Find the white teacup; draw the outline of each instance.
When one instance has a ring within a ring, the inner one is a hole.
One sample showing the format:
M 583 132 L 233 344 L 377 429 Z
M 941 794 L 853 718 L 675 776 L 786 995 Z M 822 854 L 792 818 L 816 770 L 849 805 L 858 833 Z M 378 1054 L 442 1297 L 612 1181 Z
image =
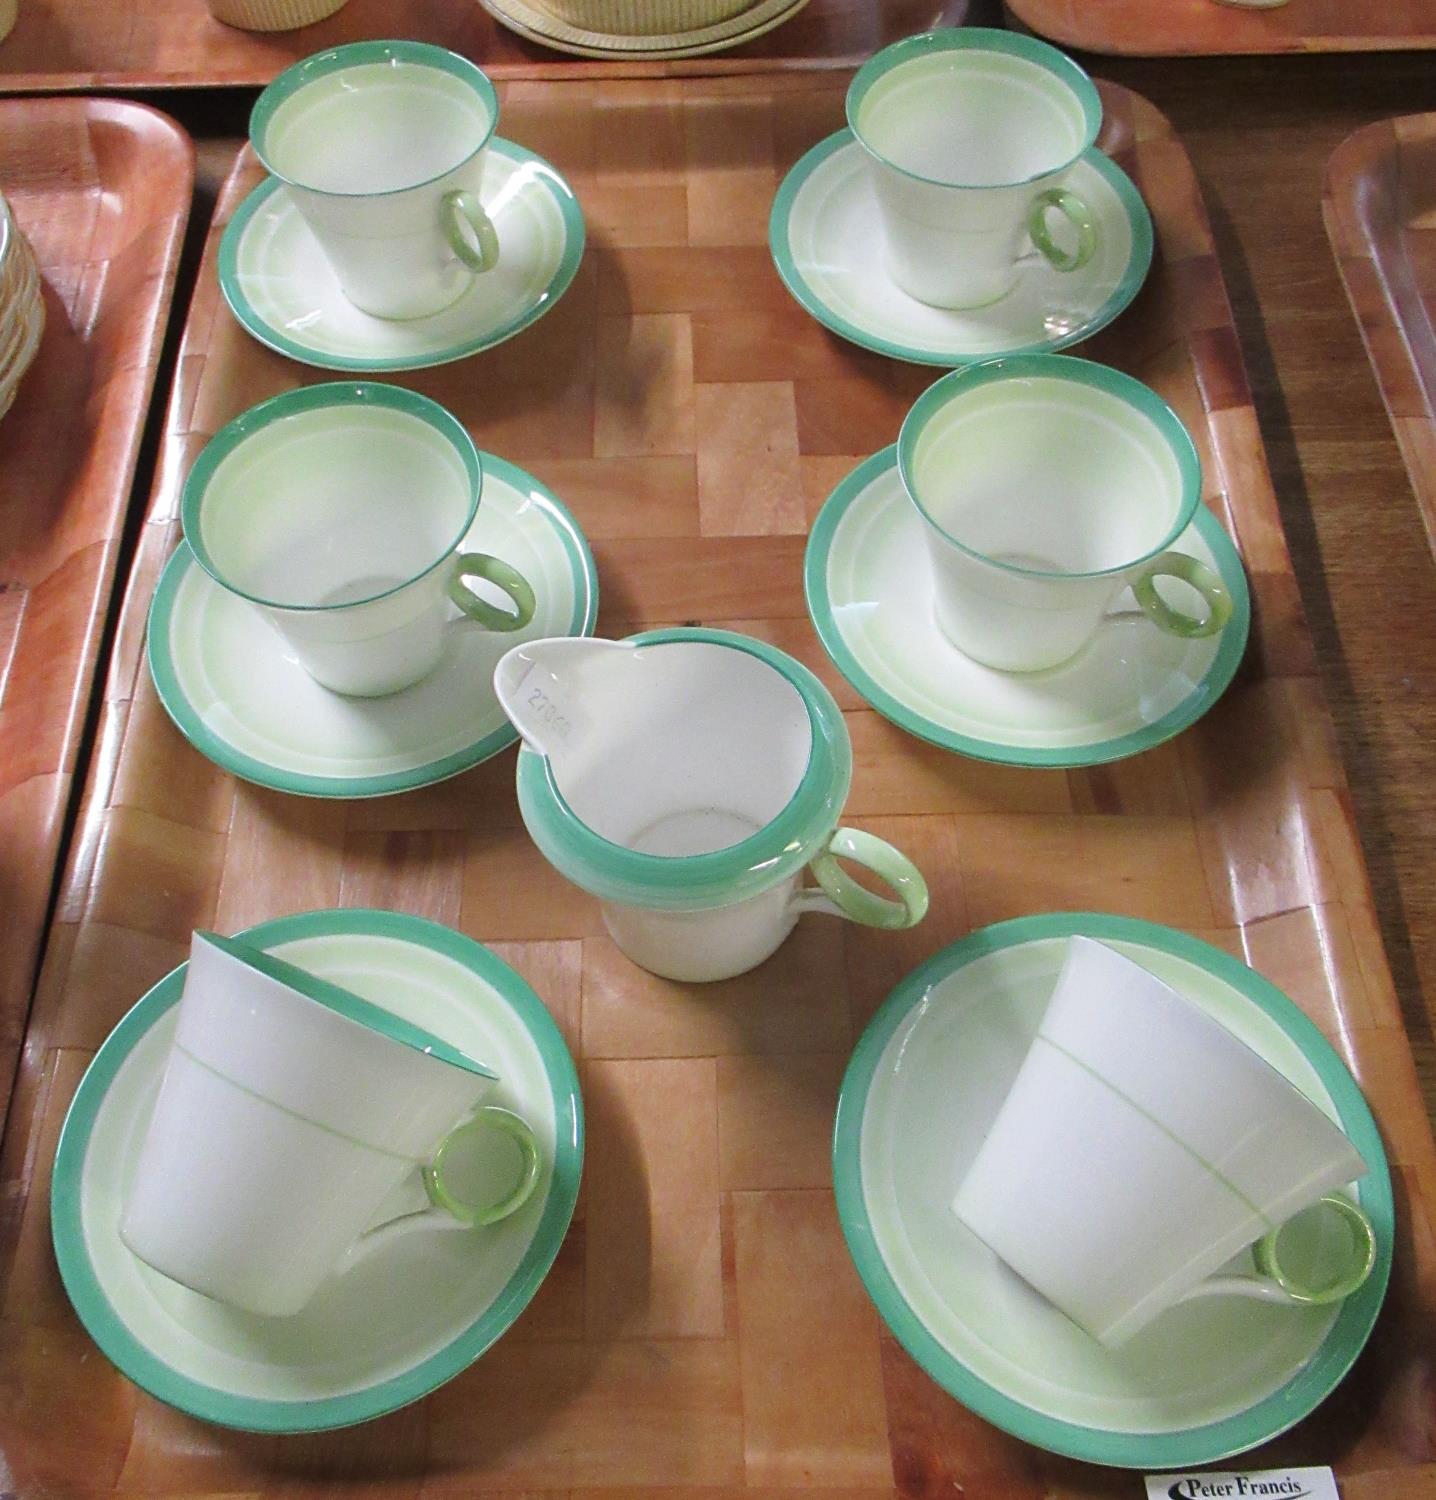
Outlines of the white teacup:
M 423 678 L 439 664 L 450 624 L 470 623 L 501 633 L 519 629 L 532 619 L 536 602 L 530 585 L 514 567 L 488 554 L 458 550 L 478 514 L 482 481 L 481 458 L 463 426 L 437 403 L 401 388 L 377 383 L 335 383 L 288 391 L 256 406 L 224 427 L 202 451 L 186 481 L 181 506 L 184 534 L 199 563 L 220 585 L 261 609 L 315 680 L 338 693 L 372 697 L 395 692 Z M 511 598 L 512 611 L 481 598 L 466 580 L 483 579 Z
M 1038 1034 L 954 1201 L 955 1215 L 1023 1278 L 1104 1345 L 1120 1346 L 1168 1308 L 1197 1295 L 1243 1295 L 1291 1305 L 1335 1302 L 1361 1286 L 1375 1261 L 1375 1232 L 1359 1206 L 1332 1190 L 1365 1174 L 1368 1166 L 1338 1127 L 1251 1048 L 1157 977 L 1104 944 L 1074 936 Z M 1246 1247 L 1253 1247 L 1256 1275 L 1212 1275 Z
M 1185 638 L 1217 634 L 1231 617 L 1231 598 L 1218 575 L 1202 561 L 1172 549 L 1200 505 L 1201 469 L 1192 441 L 1174 412 L 1142 382 L 1102 365 L 1061 355 L 1025 355 L 968 366 L 941 378 L 919 398 L 901 426 L 897 459 L 904 486 L 925 523 L 937 623 L 952 644 L 980 663 L 1006 671 L 1035 671 L 1061 664 L 1085 646 L 1125 588 L 1156 626 Z M 1175 578 L 1201 595 L 1206 613 L 1196 617 L 1177 609 L 1156 590 L 1154 579 Z
M 1079 157 L 1094 144 L 1101 124 L 1101 99 L 1084 71 L 1058 50 L 1036 39 L 1005 31 L 964 26 L 903 39 L 879 52 L 857 72 L 847 93 L 847 123 L 866 153 L 886 246 L 887 273 L 909 296 L 938 307 L 975 308 L 998 300 L 1015 286 L 1027 240 L 1059 271 L 1074 271 L 1089 262 L 1097 246 L 1097 226 L 1088 205 L 1062 182 Z M 1068 221 L 1059 241 L 1049 229 L 1049 214 Z
M 782 944 L 804 912 L 822 912 L 888 930 L 913 926 L 926 913 L 928 897 L 921 875 L 905 856 L 875 835 L 838 826 L 851 779 L 851 746 L 841 712 L 822 684 L 796 660 L 760 641 L 724 631 L 677 628 L 646 633 L 623 642 L 570 638 L 533 641 L 510 651 L 499 661 L 494 681 L 499 700 L 525 739 L 516 773 L 520 810 L 534 843 L 562 874 L 601 899 L 605 925 L 619 948 L 638 965 L 671 979 L 707 982 L 730 977 L 760 964 Z M 872 892 L 846 874 L 838 859 L 863 867 L 892 890 L 894 900 Z
M 321 52 L 286 69 L 259 96 L 250 119 L 250 144 L 268 171 L 287 185 L 295 204 L 322 247 L 350 301 L 365 312 L 392 320 L 422 317 L 446 308 L 467 290 L 474 276 L 498 264 L 498 235 L 481 202 L 486 148 L 498 121 L 498 99 L 492 83 L 476 65 L 440 47 L 411 41 L 375 41 L 352 44 Z
M 172 1049 L 123 1212 L 120 1235 L 131 1252 L 166 1276 L 227 1305 L 269 1316 L 291 1315 L 307 1304 L 328 1277 L 399 1233 L 495 1223 L 522 1207 L 537 1182 L 541 1165 L 532 1129 L 511 1111 L 481 1104 L 497 1079 L 492 1070 L 386 1010 L 241 941 L 195 933 Z M 511 1143 L 513 1173 L 494 1197 L 470 1202 L 466 1183 L 453 1181 L 451 1158 L 463 1155 L 470 1137 L 497 1131 Z

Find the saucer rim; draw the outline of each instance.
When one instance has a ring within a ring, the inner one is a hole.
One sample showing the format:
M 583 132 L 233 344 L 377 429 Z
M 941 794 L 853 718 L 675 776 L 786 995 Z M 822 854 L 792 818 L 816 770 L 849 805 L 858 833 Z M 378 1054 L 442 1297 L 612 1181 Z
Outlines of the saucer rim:
M 569 55 L 617 61 L 664 61 L 700 56 L 748 44 L 780 26 L 804 9 L 811 0 L 758 0 L 749 10 L 765 9 L 764 18 L 755 22 L 744 11 L 723 21 L 685 31 L 663 34 L 602 33 L 572 25 L 555 16 L 548 16 L 521 0 L 518 5 L 526 14 L 520 17 L 510 7 L 512 0 L 479 0 L 479 4 L 498 22 L 524 38 Z M 544 30 L 543 23 L 566 28 L 572 36 Z M 598 41 L 601 36 L 613 38 L 613 45 Z M 744 23 L 741 29 L 731 29 L 737 21 Z
M 248 783 L 291 794 L 333 800 L 348 800 L 400 794 L 452 778 L 493 757 L 519 739 L 518 730 L 508 721 L 481 739 L 442 758 L 404 771 L 357 777 L 327 776 L 283 771 L 238 749 L 208 728 L 181 687 L 173 662 L 171 635 L 179 589 L 189 568 L 201 566 L 183 537 L 164 566 L 149 609 L 146 632 L 146 662 L 162 706 L 189 744 L 214 764 Z M 499 478 L 527 498 L 555 532 L 566 553 L 574 589 L 574 605 L 565 634 L 588 637 L 595 630 L 599 606 L 599 580 L 589 541 L 568 508 L 537 477 L 487 450 L 478 450 L 483 473 Z
M 432 368 L 465 359 L 497 346 L 518 335 L 551 310 L 565 294 L 575 278 L 586 247 L 586 227 L 578 197 L 571 184 L 544 157 L 497 134 L 490 139 L 487 149 L 520 165 L 532 162 L 545 170 L 538 179 L 558 204 L 566 238 L 559 264 L 540 297 L 516 318 L 483 335 L 435 352 L 377 358 L 330 355 L 279 330 L 263 317 L 245 292 L 237 261 L 241 244 L 255 217 L 274 195 L 289 188 L 281 179 L 268 175 L 249 192 L 232 215 L 221 236 L 216 272 L 225 304 L 244 329 L 261 344 L 310 367 L 356 374 L 392 373 Z
M 1128 1469 L 1183 1470 L 1234 1456 L 1277 1436 L 1308 1416 L 1343 1380 L 1365 1346 L 1384 1303 L 1394 1252 L 1394 1207 L 1389 1164 L 1377 1126 L 1358 1084 L 1319 1029 L 1286 994 L 1240 960 L 1183 931 L 1137 918 L 1097 912 L 1061 912 L 1025 916 L 988 925 L 947 946 L 903 978 L 889 994 L 856 1045 L 841 1083 L 833 1134 L 832 1163 L 837 1210 L 846 1243 L 864 1287 L 885 1324 L 912 1358 L 950 1395 L 992 1425 L 1044 1450 L 1078 1459 Z M 1357 1187 L 1359 1201 L 1378 1228 L 1378 1259 L 1366 1283 L 1347 1300 L 1315 1352 L 1281 1387 L 1239 1413 L 1202 1426 L 1151 1433 L 1124 1432 L 1067 1421 L 1038 1411 L 980 1378 L 927 1331 L 887 1269 L 862 1196 L 861 1143 L 866 1108 L 879 1062 L 896 1029 L 934 987 L 980 958 L 1031 943 L 1076 935 L 1132 943 L 1186 960 L 1225 983 L 1276 1023 L 1305 1056 L 1335 1104 L 1341 1127 L 1370 1168 Z
M 576 1066 L 556 1022 L 533 988 L 512 967 L 475 940 L 429 919 L 381 909 L 349 908 L 311 911 L 264 921 L 236 935 L 267 948 L 292 941 L 323 936 L 392 938 L 428 949 L 454 961 L 490 984 L 517 1016 L 537 1048 L 549 1085 L 555 1114 L 556 1146 L 548 1199 L 518 1266 L 494 1299 L 446 1345 L 408 1369 L 357 1392 L 314 1399 L 254 1397 L 220 1390 L 175 1370 L 137 1338 L 118 1316 L 93 1268 L 81 1218 L 81 1195 L 85 1162 L 98 1113 L 117 1074 L 140 1040 L 178 1003 L 188 963 L 181 963 L 146 991 L 117 1024 L 91 1060 L 68 1107 L 56 1151 L 50 1191 L 51 1237 L 65 1291 L 88 1334 L 117 1371 L 169 1406 L 220 1426 L 253 1432 L 294 1433 L 329 1430 L 368 1421 L 416 1401 L 464 1371 L 509 1330 L 544 1282 L 562 1245 L 575 1210 L 584 1155 L 585 1119 Z
M 779 186 L 770 212 L 768 235 L 769 250 L 781 280 L 798 303 L 823 326 L 857 346 L 907 363 L 949 368 L 1015 355 L 1056 352 L 1092 337 L 1127 309 L 1144 285 L 1151 268 L 1154 251 L 1154 231 L 1149 208 L 1130 176 L 1110 157 L 1093 145 L 1076 159 L 1090 166 L 1111 185 L 1126 213 L 1132 234 L 1132 251 L 1117 286 L 1091 317 L 1070 333 L 1008 348 L 973 352 L 929 350 L 893 342 L 850 323 L 825 302 L 800 271 L 787 234 L 794 204 L 818 167 L 831 156 L 844 149 L 863 150 L 850 128 L 845 127 L 824 138 L 809 150 L 790 169 Z
M 1200 502 L 1192 522 L 1212 551 L 1234 607 L 1213 661 L 1193 693 L 1151 724 L 1116 737 L 1068 747 L 1023 747 L 972 737 L 930 721 L 875 680 L 854 653 L 838 623 L 828 588 L 828 571 L 836 529 L 853 504 L 886 472 L 897 470 L 897 444 L 892 444 L 858 464 L 831 492 L 811 526 L 804 558 L 804 588 L 808 611 L 818 637 L 834 666 L 866 703 L 903 730 L 928 743 L 984 762 L 1051 769 L 1073 769 L 1113 763 L 1164 744 L 1202 718 L 1225 695 L 1246 653 L 1251 623 L 1250 588 L 1239 552 L 1216 516 Z

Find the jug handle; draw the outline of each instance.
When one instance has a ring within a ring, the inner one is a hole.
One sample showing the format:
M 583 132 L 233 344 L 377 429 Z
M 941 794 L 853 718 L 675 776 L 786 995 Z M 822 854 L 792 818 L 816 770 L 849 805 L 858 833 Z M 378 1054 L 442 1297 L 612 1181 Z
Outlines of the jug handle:
M 860 830 L 839 827 L 809 866 L 819 885 L 801 889 L 795 894 L 793 906 L 799 911 L 815 911 L 841 916 L 860 924 L 887 930 L 907 929 L 922 920 L 928 909 L 929 896 L 925 880 L 915 865 L 890 843 Z M 896 900 L 880 896 L 853 880 L 837 861 L 845 858 L 874 874 L 894 891 Z

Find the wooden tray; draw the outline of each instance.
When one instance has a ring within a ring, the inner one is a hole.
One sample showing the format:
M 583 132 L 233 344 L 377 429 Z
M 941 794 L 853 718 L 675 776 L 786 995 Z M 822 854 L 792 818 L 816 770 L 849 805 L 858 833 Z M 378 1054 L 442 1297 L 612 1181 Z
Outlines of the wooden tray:
M 1161 249 L 1146 291 L 1086 352 L 1128 368 L 1173 401 L 1202 449 L 1207 498 L 1243 550 L 1260 617 L 1243 673 L 1211 715 L 1177 741 L 1131 761 L 1069 774 L 989 766 L 924 746 L 861 704 L 827 664 L 804 611 L 800 568 L 808 521 L 839 476 L 884 443 L 932 376 L 837 342 L 792 303 L 771 266 L 764 232 L 775 181 L 803 150 L 841 123 L 843 78 L 506 84 L 505 117 L 573 180 L 590 220 L 589 254 L 568 297 L 533 330 L 476 360 L 404 379 L 459 412 L 480 442 L 530 468 L 572 506 L 595 545 L 606 635 L 685 619 L 732 626 L 776 641 L 818 669 L 842 702 L 856 750 L 853 819 L 911 851 L 933 884 L 933 913 L 911 934 L 874 934 L 813 918 L 762 971 L 712 989 L 690 990 L 647 978 L 616 955 L 591 900 L 552 873 L 518 824 L 511 752 L 451 782 L 402 797 L 350 804 L 296 800 L 238 784 L 185 745 L 159 706 L 142 659 L 146 607 L 175 537 L 179 484 L 209 434 L 259 398 L 319 376 L 258 347 L 223 310 L 214 276 L 216 227 L 187 329 L 155 496 L 126 601 L 84 813 L 46 960 L 0 1175 L 0 1415 L 8 1486 L 21 1494 L 310 1494 L 359 1477 L 385 1497 L 519 1491 L 531 1500 L 652 1493 L 654 1500 L 911 1496 L 1027 1500 L 1132 1494 L 1136 1479 L 1036 1452 L 981 1423 L 929 1382 L 881 1327 L 849 1263 L 832 1206 L 828 1146 L 836 1087 L 855 1038 L 899 975 L 972 926 L 1041 909 L 1104 908 L 1181 926 L 1243 955 L 1304 1006 L 1355 1070 L 1384 1129 L 1398 1197 L 1398 1237 L 1389 1305 L 1353 1374 L 1318 1414 L 1251 1460 L 1337 1464 L 1351 1500 L 1427 1495 L 1436 1477 L 1429 1406 L 1436 1293 L 1436 1159 L 1383 951 L 1209 228 L 1183 147 L 1147 102 L 1106 86 L 1104 144 L 1137 178 L 1152 205 Z M 48 1171 L 68 1101 L 95 1048 L 144 988 L 184 957 L 192 926 L 232 929 L 283 912 L 351 903 L 394 906 L 440 919 L 493 944 L 534 980 L 579 1056 L 590 1124 L 585 1193 L 550 1282 L 514 1330 L 472 1369 L 417 1406 L 354 1431 L 294 1440 L 237 1436 L 181 1417 L 136 1390 L 100 1357 L 68 1307 L 48 1244 Z M 219 204 L 221 226 L 259 175 L 245 158 Z
M 245 32 L 214 21 L 203 0 L 21 0 L 16 28 L 0 47 L 0 92 L 264 84 L 291 62 L 328 47 L 359 40 L 402 37 L 445 45 L 473 59 L 496 77 L 596 74 L 751 72 L 805 65 L 852 66 L 897 37 L 963 19 L 970 0 L 811 0 L 802 11 L 761 38 L 730 51 L 675 62 L 593 61 L 574 58 L 531 42 L 502 26 L 474 0 L 352 0 L 329 20 L 286 33 Z
M 1333 153 L 1326 175 L 1323 210 L 1328 235 L 1414 489 L 1432 548 L 1436 552 L 1436 322 L 1436 113 L 1432 113 L 1377 123 L 1356 132 Z
M 1028 28 L 1059 44 L 1106 54 L 1137 56 L 1221 55 L 1412 50 L 1436 48 L 1436 0 L 1296 0 L 1272 10 L 1244 9 L 1210 0 L 1003 0 L 1008 14 Z
M 42 274 L 47 320 L 41 348 L 0 428 L 0 886 L 6 919 L 0 926 L 0 1122 L 3 1118 L 41 951 L 56 865 L 135 466 L 164 333 L 193 185 L 193 147 L 180 127 L 151 109 L 118 100 L 0 100 L 0 185 L 36 252 Z

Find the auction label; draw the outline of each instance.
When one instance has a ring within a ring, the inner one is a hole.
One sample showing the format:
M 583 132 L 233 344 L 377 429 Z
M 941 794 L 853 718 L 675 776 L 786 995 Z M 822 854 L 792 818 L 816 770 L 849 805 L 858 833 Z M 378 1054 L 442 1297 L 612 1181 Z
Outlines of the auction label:
M 1172 1474 L 1146 1477 L 1147 1500 L 1340 1500 L 1334 1475 L 1329 1467 L 1304 1467 L 1245 1472 Z

